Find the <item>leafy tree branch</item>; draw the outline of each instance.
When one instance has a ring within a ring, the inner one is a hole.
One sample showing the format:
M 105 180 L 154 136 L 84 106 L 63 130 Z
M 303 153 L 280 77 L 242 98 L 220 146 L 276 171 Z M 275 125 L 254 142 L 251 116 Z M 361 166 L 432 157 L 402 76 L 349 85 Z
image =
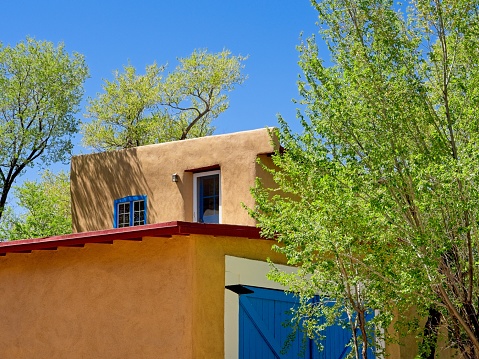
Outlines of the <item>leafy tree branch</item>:
M 56 46 L 49 42 L 28 38 L 14 46 L 0 46 L 0 219 L 9 193 L 16 178 L 28 167 L 40 160 L 46 164 L 67 159 L 71 149 L 71 137 L 77 130 L 78 120 L 74 117 L 83 93 L 82 85 L 88 75 L 88 71 L 82 56 L 76 53 L 67 54 L 62 43 Z
M 407 2 L 408 10 L 389 1 L 377 0 L 322 0 L 312 2 L 318 11 L 321 36 L 330 51 L 331 65 L 323 61 L 315 38 L 307 39 L 300 47 L 300 63 L 304 76 L 298 87 L 307 111 L 301 119 L 304 130 L 302 134 L 294 135 L 282 118 L 279 136 L 285 151 L 273 157 L 277 169 L 271 172 L 280 190 L 269 190 L 258 185 L 254 191 L 258 206 L 253 212 L 266 236 L 277 238 L 283 244 L 277 248 L 287 256 L 291 264 L 299 266 L 311 274 L 293 289 L 305 296 L 318 292 L 343 305 L 345 311 L 355 313 L 360 320 L 364 308 L 382 313 L 363 329 L 359 319 L 358 328 L 363 338 L 369 338 L 376 325 L 388 326 L 396 311 L 405 312 L 412 307 L 427 318 L 428 327 L 415 327 L 416 335 L 423 340 L 418 354 L 431 359 L 441 344 L 456 347 L 464 358 L 479 357 L 479 308 L 473 299 L 479 296 L 478 257 L 478 144 L 479 72 L 477 65 L 479 54 L 479 5 L 472 1 L 440 0 Z M 357 356 L 365 358 L 370 341 L 353 342 Z M 411 329 L 418 319 L 405 316 L 398 319 Z M 449 335 L 440 336 L 439 326 L 444 326 Z M 346 267 L 346 261 L 331 258 L 351 258 Z
M 138 75 L 134 67 L 129 65 L 124 68 L 124 73 L 116 72 L 114 81 L 105 81 L 104 92 L 95 99 L 90 99 L 87 116 L 93 119 L 82 126 L 84 144 L 99 150 L 112 150 L 208 135 L 215 129 L 211 126 L 211 121 L 228 108 L 228 97 L 226 93 L 231 91 L 245 80 L 245 76 L 241 75 L 243 56 L 232 56 L 229 51 L 225 50 L 219 53 L 210 54 L 205 51 L 195 51 L 190 57 L 179 60 L 180 64 L 175 70 L 164 77 L 165 66 L 152 65 L 147 67 L 145 75 Z

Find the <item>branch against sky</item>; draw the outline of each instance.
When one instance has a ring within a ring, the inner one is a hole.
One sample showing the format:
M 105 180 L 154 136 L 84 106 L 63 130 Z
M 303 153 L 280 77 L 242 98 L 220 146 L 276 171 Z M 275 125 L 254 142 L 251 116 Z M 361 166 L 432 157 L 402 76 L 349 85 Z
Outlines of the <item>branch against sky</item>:
M 0 45 L 0 219 L 10 191 L 15 180 L 28 167 L 40 162 L 47 164 L 68 159 L 72 148 L 71 137 L 77 132 L 78 120 L 74 117 L 83 94 L 83 84 L 89 73 L 82 54 L 67 54 L 62 43 L 56 46 L 49 42 L 29 38 L 13 47 Z
M 477 113 L 479 108 L 479 3 L 472 1 L 444 0 L 406 2 L 403 7 L 384 0 L 324 0 L 312 2 L 319 14 L 322 37 L 330 49 L 331 65 L 320 59 L 315 38 L 308 39 L 300 47 L 300 64 L 304 73 L 299 89 L 307 109 L 302 119 L 304 133 L 294 135 L 283 120 L 279 136 L 286 151 L 273 157 L 279 170 L 272 173 L 281 191 L 264 189 L 259 185 L 254 191 L 258 206 L 253 212 L 266 236 L 277 238 L 283 244 L 277 248 L 287 256 L 290 263 L 301 267 L 302 277 L 275 276 L 305 296 L 318 292 L 341 303 L 347 312 L 356 312 L 358 320 L 355 324 L 361 333 L 355 355 L 366 358 L 366 346 L 373 344 L 367 330 L 362 330 L 361 313 L 379 309 L 383 327 L 389 324 L 396 310 L 403 314 L 412 306 L 433 325 L 428 328 L 414 327 L 417 317 L 398 318 L 420 337 L 418 351 L 422 357 L 433 357 L 438 345 L 453 346 L 466 358 L 479 357 L 478 283 L 479 159 L 479 125 Z M 448 334 L 439 339 L 442 325 Z M 400 12 L 408 5 L 408 13 Z
M 145 75 L 138 75 L 132 65 L 125 66 L 123 73 L 116 71 L 114 81 L 105 80 L 104 92 L 95 99 L 90 99 L 86 116 L 93 119 L 88 123 L 83 123 L 82 128 L 84 145 L 100 150 L 112 150 L 209 135 L 215 130 L 211 125 L 212 120 L 228 108 L 228 93 L 245 80 L 241 72 L 245 58 L 240 56 L 232 56 L 229 51 L 225 50 L 219 53 L 210 54 L 205 51 L 196 51 L 188 58 L 179 59 L 180 64 L 174 71 L 163 77 L 165 66 L 151 65 L 146 67 Z

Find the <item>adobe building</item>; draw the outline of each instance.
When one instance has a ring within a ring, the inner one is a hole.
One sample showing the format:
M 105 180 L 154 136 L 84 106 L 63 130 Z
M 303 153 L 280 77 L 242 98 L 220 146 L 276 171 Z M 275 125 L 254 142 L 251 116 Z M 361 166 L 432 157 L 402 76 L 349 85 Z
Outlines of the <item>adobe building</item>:
M 270 258 L 277 263 L 284 263 L 284 258 L 271 251 L 272 241 L 263 239 L 242 204 L 251 207 L 254 203 L 249 192 L 257 176 L 267 179 L 257 159 L 267 162 L 276 145 L 267 129 L 202 138 L 74 157 L 71 164 L 71 182 L 73 234 L 60 236 L 0 243 L 0 280 L 1 284 L 0 317 L 0 358 L 225 358 L 252 357 L 239 346 L 251 346 L 240 339 L 240 326 L 249 331 L 238 314 L 240 310 L 239 292 L 248 290 L 245 286 L 278 289 L 278 285 L 265 279 L 269 268 L 266 259 Z M 273 335 L 272 341 L 282 347 L 281 340 Z M 258 344 L 268 349 L 269 343 Z
M 71 164 L 71 183 L 73 234 L 61 236 L 0 243 L 0 358 L 11 359 L 76 358 L 210 359 L 296 358 L 306 342 L 308 349 L 305 358 L 341 358 L 348 353 L 343 347 L 352 335 L 338 327 L 330 328 L 321 357 L 309 341 L 303 342 L 299 333 L 287 354 L 281 352 L 290 330 L 282 325 L 289 318 L 287 312 L 298 300 L 283 292 L 281 286 L 267 279 L 268 258 L 285 270 L 294 271 L 284 265 L 285 259 L 270 249 L 274 242 L 262 238 L 245 208 L 255 205 L 249 191 L 258 176 L 269 187 L 273 182 L 256 160 L 272 166 L 270 155 L 279 146 L 267 129 L 263 129 L 74 157 Z M 412 358 L 414 349 L 392 345 L 387 348 L 392 358 Z
M 224 287 L 230 285 L 268 286 L 266 278 L 267 264 L 263 262 L 267 256 L 280 263 L 281 257 L 270 252 L 271 242 L 260 238 L 257 230 L 253 227 L 176 222 L 165 223 L 75 234 L 56 237 L 0 243 L 0 279 L 1 285 L 0 318 L 0 358 L 173 358 L 234 358 L 238 350 L 238 295 Z M 233 317 L 225 310 L 226 306 L 233 309 Z
M 72 157 L 71 166 L 71 186 L 73 225 L 73 232 L 81 232 L 107 229 L 142 223 L 159 223 L 171 221 L 203 222 L 254 226 L 255 222 L 248 214 L 243 205 L 251 208 L 254 204 L 250 191 L 256 178 L 262 178 L 266 185 L 272 185 L 271 179 L 257 162 L 258 159 L 267 165 L 272 163 L 270 156 L 278 145 L 277 140 L 273 140 L 268 129 L 257 130 L 157 144 L 123 150 Z

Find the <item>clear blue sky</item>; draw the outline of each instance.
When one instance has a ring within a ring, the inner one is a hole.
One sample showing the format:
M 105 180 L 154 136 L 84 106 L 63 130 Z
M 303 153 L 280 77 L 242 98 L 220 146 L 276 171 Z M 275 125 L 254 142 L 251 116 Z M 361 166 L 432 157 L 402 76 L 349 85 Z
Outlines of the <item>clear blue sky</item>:
M 21 0 L 9 1 L 3 0 L 1 4 L 0 41 L 5 45 L 13 45 L 29 36 L 42 40 L 65 43 L 67 51 L 75 51 L 83 54 L 90 69 L 90 77 L 85 84 L 85 99 L 100 93 L 103 79 L 112 79 L 112 72 L 129 62 L 140 71 L 155 61 L 159 64 L 168 63 L 171 70 L 176 66 L 176 58 L 189 56 L 195 49 L 206 49 L 212 53 L 226 48 L 236 55 L 249 55 L 244 72 L 248 77 L 246 82 L 230 94 L 230 108 L 214 122 L 219 134 L 277 125 L 276 115 L 279 113 L 293 124 L 293 128 L 299 131 L 295 118 L 296 106 L 291 100 L 298 97 L 296 82 L 299 74 L 297 45 L 302 31 L 305 37 L 317 32 L 317 13 L 307 0 L 185 0 L 181 1 L 143 0 L 130 1 L 94 0 L 73 1 L 63 0 Z M 86 149 L 77 144 L 73 154 L 88 153 Z M 35 177 L 36 170 L 27 172 L 26 177 Z M 85 100 L 78 116 L 83 119 Z

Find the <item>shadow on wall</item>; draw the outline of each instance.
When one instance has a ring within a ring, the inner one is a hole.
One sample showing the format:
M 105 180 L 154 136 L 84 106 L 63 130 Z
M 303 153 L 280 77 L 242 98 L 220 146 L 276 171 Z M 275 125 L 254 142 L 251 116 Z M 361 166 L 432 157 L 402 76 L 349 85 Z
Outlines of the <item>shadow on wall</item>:
M 193 221 L 193 173 L 184 171 L 182 175 L 182 180 L 180 177 L 180 182 L 178 185 L 178 189 L 182 200 L 183 214 L 183 219 L 186 221 Z
M 150 187 L 145 178 L 143 165 L 139 160 L 136 148 L 124 150 L 107 152 L 73 157 L 71 164 L 71 186 L 73 233 L 113 228 L 113 199 L 134 195 L 148 195 L 148 212 L 153 211 Z

